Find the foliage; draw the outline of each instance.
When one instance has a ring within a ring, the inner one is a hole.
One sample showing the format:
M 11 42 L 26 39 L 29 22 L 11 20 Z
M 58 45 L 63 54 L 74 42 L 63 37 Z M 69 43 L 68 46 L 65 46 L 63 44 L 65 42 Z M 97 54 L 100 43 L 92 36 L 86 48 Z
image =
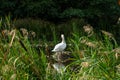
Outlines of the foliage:
M 49 33 L 53 33 L 54 36 L 58 36 L 62 34 L 64 34 L 68 36 L 72 35 L 73 30 L 74 32 L 74 23 L 75 25 L 75 26 L 79 26 L 78 29 L 82 29 L 80 28 L 85 24 L 86 24 L 84 20 L 82 19 L 72 19 L 64 23 L 56 24 L 55 24 L 51 22 L 39 19 L 35 19 L 27 18 L 26 19 L 22 19 L 14 20 L 15 29 L 16 28 L 18 29 L 22 28 L 26 28 L 28 31 L 32 30 L 36 32 L 37 36 L 38 39 L 42 39 L 44 34 L 46 36 L 44 36 L 47 40 L 48 38 L 51 42 L 52 38 L 50 37 L 53 36 Z
M 100 80 L 98 79 L 105 80 L 119 80 L 120 78 L 120 58 L 119 54 L 120 50 L 119 46 L 117 45 L 113 35 L 110 33 L 105 31 L 99 32 L 100 36 L 97 36 L 93 27 L 89 25 L 85 25 L 84 27 L 85 33 L 81 33 L 81 30 L 76 28 L 78 28 L 76 23 L 73 24 L 74 28 L 74 31 L 72 32 L 72 36 L 67 36 L 67 38 L 65 34 L 65 37 L 67 44 L 71 44 L 71 46 L 67 46 L 67 50 L 71 52 L 72 59 L 73 61 L 67 65 L 65 67 L 65 72 L 59 73 L 52 67 L 53 61 L 51 64 L 51 60 L 50 56 L 52 56 L 51 49 L 53 46 L 51 45 L 55 45 L 53 41 L 49 42 L 49 40 L 46 40 L 46 41 L 42 39 L 42 43 L 45 45 L 33 43 L 26 37 L 21 35 L 20 31 L 16 29 L 12 29 L 13 23 L 12 25 L 8 17 L 4 20 L 1 20 L 1 24 L 2 29 L 0 35 L 0 78 L 4 80 L 31 80 L 29 79 L 38 80 L 89 80 Z M 36 48 L 36 45 L 42 45 L 42 47 Z M 9 26 L 10 27 L 6 29 L 5 25 Z M 48 52 L 47 48 L 50 48 L 50 52 Z M 58 36 L 54 35 L 50 37 L 56 37 Z M 60 41 L 56 38 L 53 38 L 58 41 Z M 54 34 L 54 30 L 53 33 L 48 33 L 50 34 Z M 113 42 L 110 41 L 113 40 Z
M 89 1 L 90 0 L 74 0 L 76 1 L 70 0 L 63 0 L 59 1 L 53 0 L 35 0 L 37 1 L 31 0 L 19 0 L 21 1 L 15 0 L 3 0 L 1 1 L 0 10 L 0 14 L 1 16 L 6 15 L 10 12 L 14 19 L 15 18 L 21 18 L 27 17 L 42 18 L 50 20 L 59 22 L 61 18 L 62 19 L 70 19 L 72 17 L 76 17 L 90 19 L 90 20 L 96 19 L 96 16 L 98 19 L 105 20 L 107 17 L 107 19 L 109 23 L 114 23 L 117 18 L 114 17 L 117 17 L 118 17 L 120 13 L 120 9 L 119 5 L 118 5 L 116 0 L 96 0 L 98 1 L 93 0 Z M 92 21 L 94 22 L 96 20 Z M 110 21 L 111 19 L 111 22 L 109 22 Z M 111 17 L 112 15 L 113 17 Z

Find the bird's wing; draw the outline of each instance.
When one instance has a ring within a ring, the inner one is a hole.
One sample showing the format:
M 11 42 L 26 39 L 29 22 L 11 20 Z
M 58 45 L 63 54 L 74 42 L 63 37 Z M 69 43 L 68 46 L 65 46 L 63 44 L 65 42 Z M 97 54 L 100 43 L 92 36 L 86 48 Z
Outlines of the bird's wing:
M 56 45 L 55 48 L 56 49 L 60 48 L 62 45 L 62 43 L 60 43 Z
M 59 51 L 62 46 L 62 43 L 60 43 L 56 45 L 53 50 L 55 51 Z

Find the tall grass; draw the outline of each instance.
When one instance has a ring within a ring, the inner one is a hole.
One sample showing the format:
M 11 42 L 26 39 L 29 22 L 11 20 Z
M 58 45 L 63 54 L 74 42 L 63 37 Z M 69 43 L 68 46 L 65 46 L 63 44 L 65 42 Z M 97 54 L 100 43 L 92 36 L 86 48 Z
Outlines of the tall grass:
M 100 31 L 99 33 L 103 35 L 99 36 L 101 37 L 97 36 L 93 29 L 91 30 L 91 27 L 87 25 L 87 28 L 86 32 L 81 32 L 81 30 L 76 28 L 79 26 L 74 23 L 72 24 L 73 28 L 73 32 L 71 34 L 73 35 L 65 37 L 67 44 L 68 44 L 67 49 L 72 57 L 68 59 L 72 60 L 67 66 L 63 63 L 61 64 L 65 65 L 65 70 L 61 73 L 57 72 L 53 67 L 52 64 L 56 63 L 57 62 L 52 59 L 51 58 L 53 53 L 51 53 L 51 49 L 53 48 L 56 43 L 60 41 L 57 34 L 56 29 L 52 28 L 51 29 L 52 33 L 48 33 L 52 35 L 51 37 L 53 37 L 53 41 L 49 42 L 44 33 L 44 40 L 42 40 L 42 44 L 37 44 L 33 41 L 32 43 L 35 43 L 34 46 L 28 38 L 24 38 L 21 34 L 19 30 L 17 29 L 11 28 L 15 25 L 13 23 L 11 26 L 11 21 L 7 18 L 4 20 L 1 19 L 0 24 L 1 31 L 0 36 L 0 77 L 4 80 L 119 80 L 120 78 L 120 70 L 119 72 L 120 67 L 118 66 L 120 63 L 119 56 L 117 50 L 119 50 L 119 47 L 116 42 L 114 38 L 114 36 L 109 36 L 109 33 L 108 33 L 104 31 L 103 33 Z M 87 32 L 87 31 L 88 30 L 93 31 L 91 32 Z M 6 31 L 4 30 L 7 29 Z

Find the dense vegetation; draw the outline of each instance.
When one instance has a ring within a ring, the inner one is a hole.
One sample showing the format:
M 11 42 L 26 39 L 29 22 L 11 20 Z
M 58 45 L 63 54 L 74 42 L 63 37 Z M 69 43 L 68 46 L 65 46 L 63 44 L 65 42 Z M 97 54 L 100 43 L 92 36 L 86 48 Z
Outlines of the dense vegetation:
M 0 11 L 0 80 L 58 80 L 120 80 L 120 46 L 119 48 L 120 40 L 120 17 L 118 21 L 118 19 L 120 12 L 120 0 L 96 0 L 98 1 L 92 0 L 52 0 L 1 0 Z M 57 43 L 61 41 L 60 36 L 62 34 L 64 34 L 67 45 L 67 48 L 61 54 L 58 52 L 55 53 L 51 51 Z
M 103 20 L 108 22 L 110 23 L 112 22 L 113 24 L 118 17 L 120 13 L 120 6 L 118 4 L 117 0 L 96 0 L 98 1 L 92 0 L 60 0 L 61 1 L 53 0 L 35 0 L 37 1 L 31 0 L 1 0 L 0 11 L 0 15 L 2 16 L 6 15 L 10 13 L 13 17 L 14 18 L 23 18 L 27 17 L 42 18 L 47 19 L 53 21 L 60 21 L 62 19 L 69 19 L 73 17 L 76 17 L 90 19 L 95 21 L 97 20 L 98 22 Z
M 44 24 L 44 22 L 39 19 L 46 20 L 47 20 L 56 24 L 58 23 L 65 22 L 71 19 L 72 18 L 83 19 L 84 21 L 85 22 L 81 24 L 87 23 L 92 25 L 92 26 L 97 29 L 95 30 L 99 30 L 103 29 L 113 33 L 115 36 L 119 36 L 120 35 L 118 27 L 118 25 L 116 25 L 120 12 L 120 6 L 117 0 L 96 0 L 98 1 L 92 0 L 59 0 L 61 1 L 53 0 L 16 0 L 1 0 L 0 11 L 0 16 L 3 17 L 8 14 L 11 16 L 12 20 L 16 20 L 17 23 L 20 23 L 16 27 L 20 26 L 21 27 L 29 26 L 27 28 L 35 30 L 37 33 L 41 28 L 42 26 L 51 26 L 51 22 L 50 25 L 47 21 L 48 24 L 44 25 L 40 25 L 43 23 Z M 71 27 L 68 27 L 67 27 L 67 29 L 69 28 L 70 31 Z M 35 29 L 33 25 L 37 26 L 35 27 Z M 27 18 L 31 18 L 31 20 L 29 19 Z M 83 26 L 79 26 L 77 27 L 81 27 Z M 76 21 L 71 20 L 74 22 Z M 76 24 L 79 24 L 79 20 L 78 23 Z M 24 24 L 23 25 L 23 26 L 20 25 Z M 120 40 L 120 39 L 116 39 L 119 40 Z M 25 24 L 24 22 L 25 20 Z M 30 21 L 30 25 L 29 23 Z M 26 19 L 23 19 L 24 18 Z
M 56 43 L 60 42 L 60 35 L 58 36 L 57 37 L 55 29 L 51 28 L 52 33 L 48 33 L 51 34 L 52 41 L 48 41 L 50 40 L 46 38 L 44 34 L 44 39 L 42 39 L 38 42 L 34 39 L 36 34 L 32 32 L 32 36 L 29 36 L 30 32 L 28 30 L 21 28 L 23 29 L 17 30 L 19 29 L 14 29 L 14 24 L 10 22 L 11 21 L 7 18 L 4 20 L 1 19 L 0 24 L 0 28 L 2 28 L 0 34 L 0 78 L 3 80 L 54 80 L 100 80 L 98 79 L 105 80 L 119 80 L 120 78 L 120 57 L 119 52 L 120 54 L 120 49 L 116 42 L 115 38 L 114 37 L 111 33 L 104 31 L 103 30 L 98 32 L 101 36 L 96 35 L 96 34 L 93 27 L 89 25 L 84 25 L 82 29 L 86 32 L 80 32 L 82 31 L 78 29 L 77 25 L 74 24 L 73 27 L 74 28 L 71 36 L 66 36 L 65 34 L 65 39 L 67 43 L 67 48 L 65 51 L 64 55 L 60 59 L 60 63 L 57 61 L 53 55 L 56 54 L 58 55 L 60 53 L 52 53 L 51 51 Z M 57 64 L 63 64 L 58 66 L 57 68 Z

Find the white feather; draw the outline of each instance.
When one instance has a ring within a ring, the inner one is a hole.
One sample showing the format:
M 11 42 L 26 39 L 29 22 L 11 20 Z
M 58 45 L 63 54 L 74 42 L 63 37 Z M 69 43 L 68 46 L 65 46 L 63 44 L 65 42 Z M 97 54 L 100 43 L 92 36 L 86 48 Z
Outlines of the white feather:
M 63 33 L 61 36 L 62 40 L 62 42 L 57 44 L 52 51 L 53 52 L 59 52 L 63 51 L 66 47 L 66 44 Z

